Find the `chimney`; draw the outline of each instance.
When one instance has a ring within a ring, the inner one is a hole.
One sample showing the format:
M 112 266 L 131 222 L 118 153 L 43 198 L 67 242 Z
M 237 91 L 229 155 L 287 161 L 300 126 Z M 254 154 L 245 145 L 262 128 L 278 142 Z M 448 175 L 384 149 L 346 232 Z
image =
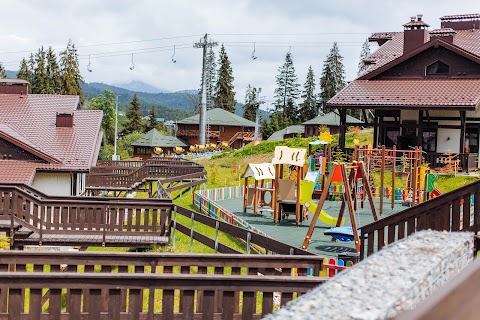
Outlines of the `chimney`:
M 454 36 L 456 33 L 456 31 L 451 28 L 442 28 L 440 29 L 436 29 L 429 32 L 431 40 L 437 38 L 439 38 L 453 44 Z
M 60 111 L 56 113 L 56 127 L 73 127 L 73 111 Z
M 403 54 L 406 54 L 416 49 L 422 45 L 427 42 L 427 28 L 430 26 L 422 20 L 423 16 L 420 14 L 416 16 L 412 16 L 410 22 L 403 25 L 404 29 L 404 43 Z
M 12 94 L 27 95 L 28 93 L 28 82 L 24 80 L 18 79 L 12 79 L 0 78 L 0 94 Z

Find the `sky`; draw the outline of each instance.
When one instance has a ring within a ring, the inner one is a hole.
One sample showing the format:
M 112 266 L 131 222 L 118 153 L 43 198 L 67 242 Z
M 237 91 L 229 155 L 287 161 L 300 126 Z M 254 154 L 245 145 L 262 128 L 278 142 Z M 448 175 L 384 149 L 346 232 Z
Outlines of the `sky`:
M 373 1 L 343 0 L 331 1 L 305 0 L 238 0 L 234 1 L 194 0 L 157 1 L 153 0 L 71 0 L 67 1 L 51 0 L 17 0 L 2 3 L 2 29 L 0 33 L 0 60 L 7 70 L 17 70 L 21 59 L 28 56 L 42 46 L 54 48 L 57 53 L 64 49 L 70 38 L 78 49 L 80 68 L 85 81 L 111 84 L 142 81 L 167 91 L 199 89 L 202 65 L 202 50 L 193 48 L 193 44 L 206 34 L 219 45 L 214 48 L 218 56 L 220 45 L 224 45 L 232 65 L 237 102 L 243 102 L 248 84 L 261 89 L 266 103 L 262 108 L 268 108 L 274 100 L 275 78 L 287 52 L 291 52 L 299 84 L 303 87 L 309 65 L 314 69 L 318 91 L 323 62 L 335 41 L 338 44 L 345 68 L 347 81 L 355 80 L 362 45 L 371 33 L 386 31 L 403 31 L 402 24 L 408 22 L 410 16 L 421 14 L 432 30 L 440 27 L 440 16 L 455 14 L 480 13 L 477 1 L 468 0 L 447 1 L 441 0 L 378 0 Z M 257 59 L 252 59 L 254 48 Z

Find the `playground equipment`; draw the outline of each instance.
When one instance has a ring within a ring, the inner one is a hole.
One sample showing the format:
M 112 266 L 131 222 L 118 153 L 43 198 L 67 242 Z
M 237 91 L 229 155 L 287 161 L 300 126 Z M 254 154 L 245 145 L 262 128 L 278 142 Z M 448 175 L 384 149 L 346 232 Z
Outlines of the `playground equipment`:
M 329 194 L 330 186 L 333 183 L 342 183 L 344 186 L 344 191 L 341 198 L 342 202 L 339 215 L 336 222 L 336 227 L 340 227 L 346 206 L 348 210 L 352 232 L 357 252 L 360 252 L 360 243 L 357 229 L 357 223 L 355 215 L 354 202 L 356 203 L 358 179 L 362 179 L 362 183 L 368 182 L 369 178 L 364 166 L 363 162 L 354 162 L 349 166 L 342 164 L 333 163 L 332 168 L 325 183 L 325 185 L 310 225 L 302 245 L 302 249 L 307 249 L 316 224 L 316 220 L 321 214 L 323 206 Z M 368 199 L 372 212 L 373 217 L 376 222 L 379 218 L 375 205 L 371 188 L 365 186 L 364 193 Z
M 265 163 L 261 164 L 249 164 L 243 176 L 244 180 L 244 197 L 243 212 L 246 213 L 247 208 L 252 208 L 255 216 L 257 214 L 257 210 L 260 206 L 261 211 L 266 211 L 265 207 L 270 207 L 269 211 L 273 211 L 275 201 L 274 200 L 274 189 L 266 186 L 266 180 L 271 180 L 275 179 L 275 167 L 270 163 Z M 248 181 L 249 177 L 253 177 L 255 181 L 254 183 L 254 187 L 250 187 Z M 270 195 L 270 199 L 268 201 L 268 195 Z

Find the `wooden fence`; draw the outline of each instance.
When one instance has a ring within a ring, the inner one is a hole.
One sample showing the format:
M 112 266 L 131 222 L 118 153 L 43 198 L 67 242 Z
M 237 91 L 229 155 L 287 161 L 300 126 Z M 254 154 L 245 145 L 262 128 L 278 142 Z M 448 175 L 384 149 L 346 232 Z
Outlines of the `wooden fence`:
M 237 253 L 237 251 L 229 247 L 223 245 L 218 242 L 218 231 L 224 232 L 245 242 L 248 253 L 251 246 L 256 246 L 261 252 L 269 254 L 298 255 L 314 255 L 314 254 L 294 246 L 289 245 L 266 236 L 259 234 L 252 230 L 248 230 L 230 223 L 218 220 L 205 215 L 180 206 L 174 206 L 173 229 L 177 230 L 185 234 L 190 235 L 191 239 L 196 240 L 217 251 L 223 253 Z M 179 214 L 186 217 L 215 229 L 216 238 L 212 239 L 204 235 L 199 233 L 194 230 L 194 225 L 188 226 L 182 225 L 176 221 L 176 214 Z
M 73 319 L 87 318 L 92 319 L 199 319 L 257 319 L 272 312 L 289 301 L 327 280 L 319 275 L 322 264 L 322 257 L 312 256 L 219 255 L 209 255 L 110 253 L 69 252 L 65 253 L 37 252 L 13 252 L 0 252 L 0 317 L 11 319 L 39 319 L 47 317 L 54 319 L 68 318 Z M 292 276 L 294 272 L 299 276 Z
M 172 203 L 171 199 L 142 199 L 95 197 L 50 197 L 26 185 L 0 185 L 0 219 L 10 221 L 10 228 L 9 232 L 13 246 L 22 246 L 28 244 L 40 245 L 44 244 L 59 245 L 76 245 L 80 246 L 97 245 L 143 247 L 150 247 L 155 243 L 169 243 Z M 25 237 L 17 236 L 16 231 L 18 224 L 31 232 Z
M 440 196 L 433 199 L 384 218 L 360 228 L 361 232 L 360 240 L 361 244 L 360 258 L 363 259 L 386 245 L 397 241 L 417 231 L 428 229 L 436 230 L 457 231 L 470 231 L 478 233 L 480 224 L 480 181 L 478 181 Z

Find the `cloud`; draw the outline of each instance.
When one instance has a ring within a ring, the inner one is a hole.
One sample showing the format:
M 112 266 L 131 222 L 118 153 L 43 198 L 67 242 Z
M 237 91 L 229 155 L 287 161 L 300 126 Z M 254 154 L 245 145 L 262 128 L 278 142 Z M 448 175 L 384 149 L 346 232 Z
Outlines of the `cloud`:
M 236 99 L 243 102 L 245 88 L 249 84 L 262 88 L 267 101 L 272 100 L 275 87 L 275 78 L 288 50 L 292 52 L 299 83 L 303 86 L 308 68 L 312 64 L 317 80 L 317 90 L 323 62 L 334 41 L 338 41 L 340 52 L 344 57 L 347 81 L 355 78 L 362 44 L 370 33 L 381 31 L 400 31 L 411 15 L 423 12 L 425 20 L 435 28 L 439 26 L 439 17 L 446 14 L 477 13 L 478 7 L 474 1 L 461 0 L 452 2 L 434 0 L 414 1 L 375 0 L 371 1 L 345 0 L 329 3 L 313 0 L 293 1 L 289 0 L 189 1 L 118 0 L 114 1 L 80 0 L 61 1 L 57 0 L 19 0 L 2 3 L 3 21 L 0 42 L 0 52 L 26 51 L 18 53 L 0 53 L 0 61 L 5 62 L 7 69 L 17 69 L 22 57 L 28 57 L 30 50 L 35 51 L 42 45 L 60 49 L 65 47 L 69 39 L 73 40 L 81 57 L 81 70 L 86 81 L 96 81 L 108 83 L 141 80 L 172 91 L 198 88 L 200 84 L 202 59 L 201 50 L 193 48 L 193 43 L 206 33 L 211 34 L 212 39 L 224 44 L 232 64 L 235 80 Z M 134 57 L 135 68 L 131 71 L 131 50 L 136 50 Z M 257 60 L 251 59 L 254 41 L 256 45 Z M 178 63 L 172 63 L 173 45 L 177 46 L 175 57 Z M 86 70 L 89 54 L 93 73 Z M 97 55 L 104 52 L 110 53 L 101 58 Z M 102 46 L 91 46 L 97 44 L 110 44 Z M 154 52 L 137 53 L 141 50 Z

